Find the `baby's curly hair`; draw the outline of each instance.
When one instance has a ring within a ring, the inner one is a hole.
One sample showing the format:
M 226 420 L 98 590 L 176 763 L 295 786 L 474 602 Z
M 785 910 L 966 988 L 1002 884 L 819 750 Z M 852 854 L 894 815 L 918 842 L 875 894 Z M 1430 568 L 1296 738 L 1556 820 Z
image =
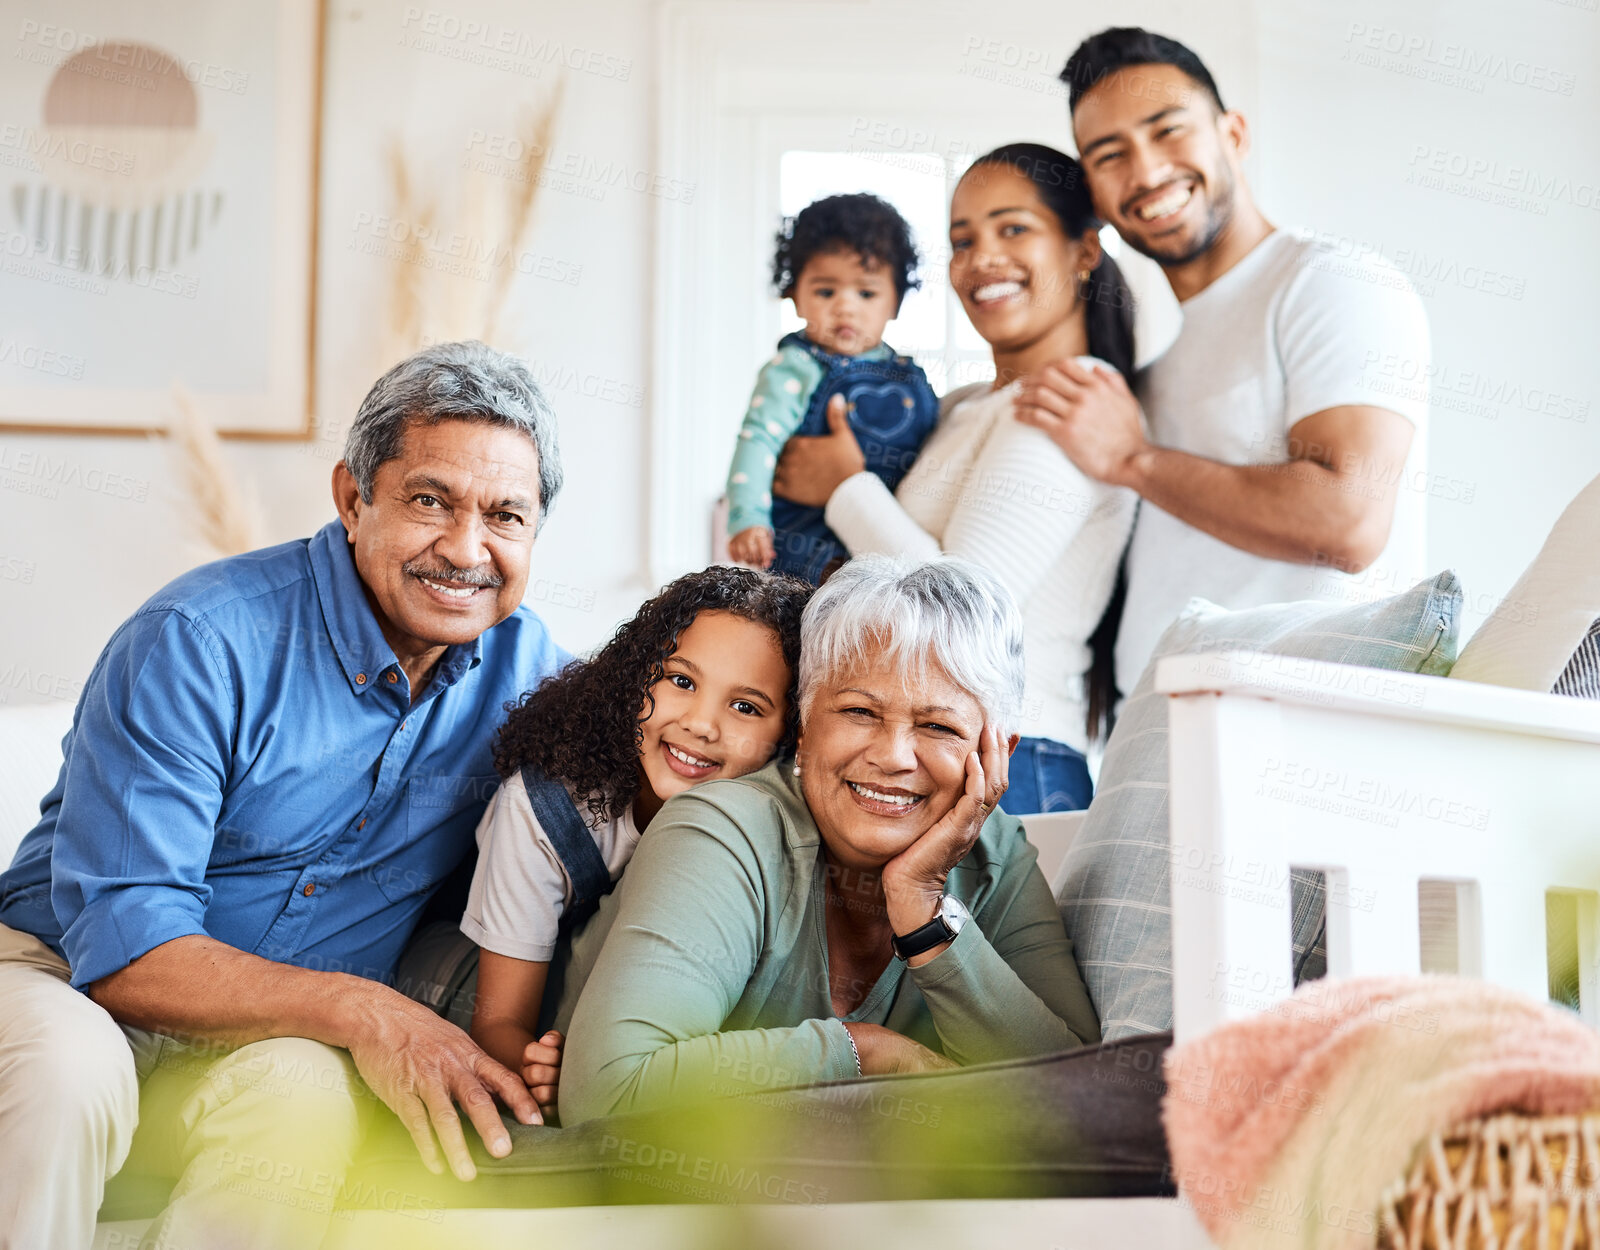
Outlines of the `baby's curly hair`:
M 797 216 L 785 220 L 775 237 L 776 247 L 773 263 L 773 283 L 780 297 L 791 298 L 807 263 L 818 254 L 855 251 L 866 262 L 879 262 L 889 269 L 900 301 L 921 283 L 917 273 L 919 258 L 908 223 L 890 204 L 869 193 L 828 196 L 807 206 Z
M 723 611 L 772 629 L 791 674 L 786 692 L 785 725 L 776 754 L 792 754 L 798 733 L 799 713 L 796 686 L 800 647 L 800 620 L 813 587 L 799 579 L 730 566 L 714 566 L 676 579 L 640 608 L 592 658 L 574 662 L 508 706 L 508 717 L 494 739 L 494 766 L 502 778 L 509 778 L 527 763 L 589 798 L 586 803 L 595 819 L 610 820 L 624 812 L 638 792 L 643 721 L 653 706 L 652 687 L 664 677 L 664 664 L 674 652 L 683 633 L 703 611 Z

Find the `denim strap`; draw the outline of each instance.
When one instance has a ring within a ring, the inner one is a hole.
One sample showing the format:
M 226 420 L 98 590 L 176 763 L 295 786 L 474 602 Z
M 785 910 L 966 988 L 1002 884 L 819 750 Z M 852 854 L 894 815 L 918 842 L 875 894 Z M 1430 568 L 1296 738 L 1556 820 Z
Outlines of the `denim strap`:
M 564 786 L 525 763 L 520 771 L 534 815 L 566 869 L 573 889 L 573 901 L 563 919 L 568 925 L 587 917 L 597 906 L 600 899 L 614 888 L 609 871 L 590 832 Z

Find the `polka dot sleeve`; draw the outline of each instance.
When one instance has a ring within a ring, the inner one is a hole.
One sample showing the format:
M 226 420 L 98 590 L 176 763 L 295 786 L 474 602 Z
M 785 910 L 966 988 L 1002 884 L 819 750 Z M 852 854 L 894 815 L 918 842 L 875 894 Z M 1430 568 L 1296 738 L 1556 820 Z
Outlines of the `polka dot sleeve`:
M 726 488 L 730 506 L 729 535 L 754 526 L 771 528 L 771 489 L 777 457 L 802 420 L 811 397 L 822 378 L 821 368 L 806 351 L 788 346 L 772 357 L 761 369 L 737 439 Z

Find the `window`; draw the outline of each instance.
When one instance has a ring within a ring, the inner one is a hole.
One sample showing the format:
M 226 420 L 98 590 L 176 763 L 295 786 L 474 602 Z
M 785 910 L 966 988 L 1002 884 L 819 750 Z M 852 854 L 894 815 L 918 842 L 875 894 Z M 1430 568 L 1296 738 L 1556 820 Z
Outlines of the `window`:
M 975 333 L 948 282 L 948 206 L 955 184 L 972 157 L 949 158 L 923 153 L 880 153 L 792 150 L 782 153 L 779 166 L 779 205 L 783 216 L 793 216 L 810 203 L 829 195 L 862 192 L 875 194 L 895 207 L 910 225 L 919 254 L 921 286 L 907 295 L 899 314 L 886 330 L 885 339 L 894 349 L 913 356 L 926 373 L 935 393 L 995 376 L 989 346 Z M 782 334 L 802 328 L 802 323 L 787 300 L 782 305 Z

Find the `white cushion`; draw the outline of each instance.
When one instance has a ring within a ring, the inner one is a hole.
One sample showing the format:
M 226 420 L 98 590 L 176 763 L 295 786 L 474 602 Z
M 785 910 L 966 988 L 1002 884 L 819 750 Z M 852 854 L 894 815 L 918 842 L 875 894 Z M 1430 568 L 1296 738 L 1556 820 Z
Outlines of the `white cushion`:
M 1599 476 L 1580 492 L 1556 522 L 1539 553 L 1488 619 L 1467 642 L 1450 674 L 1453 678 L 1549 693 L 1600 614 L 1600 480 Z
M 71 725 L 74 704 L 60 701 L 33 705 L 0 706 L 0 868 L 8 866 L 22 837 L 38 822 L 40 802 L 57 780 L 63 757 L 60 743 Z
M 1047 881 L 1053 881 L 1065 859 L 1072 842 L 1083 826 L 1086 813 L 1082 810 L 1057 812 L 1020 816 L 1027 839 L 1037 850 L 1037 865 Z

